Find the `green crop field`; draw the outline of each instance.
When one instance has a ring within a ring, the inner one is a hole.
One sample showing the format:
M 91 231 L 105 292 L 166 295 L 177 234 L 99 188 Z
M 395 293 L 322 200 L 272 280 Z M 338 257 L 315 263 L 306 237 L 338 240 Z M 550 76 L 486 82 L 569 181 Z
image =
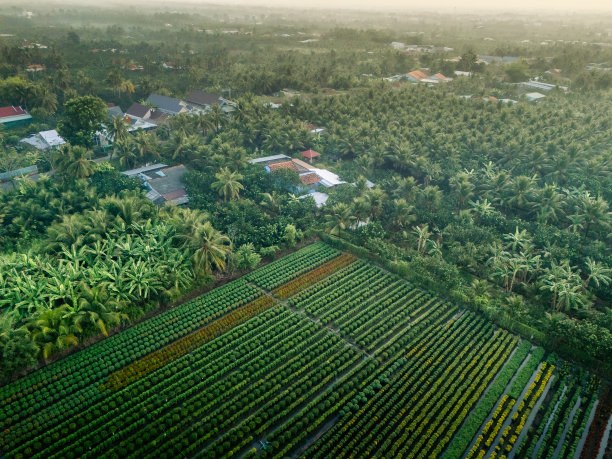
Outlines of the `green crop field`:
M 0 456 L 49 458 L 148 457 L 342 457 L 534 457 L 574 458 L 582 451 L 596 451 L 604 436 L 605 424 L 598 421 L 609 418 L 611 398 L 594 376 L 499 328 L 473 312 L 436 297 L 375 266 L 317 242 L 249 274 L 0 388 Z

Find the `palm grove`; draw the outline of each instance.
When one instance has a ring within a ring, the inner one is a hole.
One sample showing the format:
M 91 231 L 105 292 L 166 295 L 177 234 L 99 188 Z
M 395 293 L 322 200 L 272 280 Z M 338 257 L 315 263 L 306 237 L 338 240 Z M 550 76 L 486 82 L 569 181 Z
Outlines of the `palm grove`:
M 103 100 L 129 101 L 168 78 L 146 78 L 134 89 L 126 74 L 112 67 L 104 78 L 89 80 L 75 61 L 70 69 L 78 77 L 73 85 L 61 52 L 52 56 L 57 62 L 53 80 L 29 82 L 11 76 L 3 82 L 3 100 L 32 101 L 46 126 L 56 126 L 71 143 L 54 152 L 41 154 L 35 160 L 53 170 L 52 176 L 36 181 L 16 180 L 13 189 L 0 193 L 0 368 L 3 380 L 78 344 L 88 342 L 210 283 L 215 275 L 250 269 L 303 238 L 319 235 L 331 243 L 369 257 L 414 282 L 478 310 L 495 321 L 609 374 L 612 369 L 612 257 L 611 224 L 612 178 L 611 95 L 596 89 L 565 94 L 552 92 L 544 103 L 511 105 L 458 98 L 464 89 L 503 91 L 501 83 L 485 89 L 489 76 L 435 88 L 357 79 L 363 64 L 353 67 L 354 49 L 291 58 L 282 50 L 272 51 L 265 67 L 248 60 L 232 67 L 233 83 L 243 88 L 234 113 L 227 117 L 216 105 L 208 114 L 176 116 L 152 133 L 129 133 L 121 117 L 107 121 Z M 328 190 L 330 198 L 321 210 L 312 199 L 299 199 L 297 174 L 282 170 L 270 174 L 246 161 L 266 153 L 293 155 L 309 147 L 320 151 L 326 164 L 349 183 Z M 158 208 L 145 198 L 140 185 L 117 171 L 158 160 L 171 164 L 184 163 L 190 170 L 185 179 L 190 201 L 186 208 Z M 305 82 L 300 88 L 314 92 L 273 109 L 258 96 L 300 79 L 295 69 L 311 61 L 329 72 Z M 104 121 L 113 139 L 108 161 L 94 162 L 93 134 Z M 407 64 L 403 55 L 383 53 L 376 68 L 393 70 Z M 4 132 L 3 158 L 8 165 L 25 160 L 11 146 L 16 140 Z M 180 82 L 196 89 L 203 80 L 184 71 Z M 329 83 L 344 92 L 313 94 Z M 326 135 L 312 134 L 309 124 L 326 127 Z M 228 54 L 215 49 L 209 55 L 214 74 L 214 57 Z M 336 37 L 353 36 L 357 31 L 335 31 Z M 68 55 L 79 45 L 72 36 Z M 59 117 L 47 117 L 58 109 Z

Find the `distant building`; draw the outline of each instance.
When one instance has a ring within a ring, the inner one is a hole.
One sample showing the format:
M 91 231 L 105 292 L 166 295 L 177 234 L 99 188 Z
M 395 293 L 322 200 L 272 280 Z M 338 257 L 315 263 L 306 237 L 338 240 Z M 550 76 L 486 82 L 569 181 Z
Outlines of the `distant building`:
M 46 68 L 42 65 L 38 64 L 33 64 L 35 65 L 29 65 L 26 69 L 27 72 L 35 72 L 44 71 L 45 69 Z
M 186 102 L 179 99 L 174 98 L 166 96 L 155 94 L 151 94 L 147 99 L 147 103 L 148 103 L 154 106 L 160 111 L 172 116 L 177 115 L 181 113 L 188 113 L 193 109 Z
M 416 70 L 411 72 L 410 72 L 405 75 L 405 78 L 413 82 L 421 82 L 421 80 L 426 79 L 429 77 L 428 73 L 422 70 Z
M 147 190 L 146 197 L 159 206 L 167 204 L 174 205 L 180 205 L 185 204 L 189 201 L 182 178 L 188 170 L 183 164 L 170 167 L 164 164 L 155 164 L 123 172 L 121 173 L 133 178 L 139 178 L 143 183 Z
M 108 116 L 109 120 L 117 116 L 123 116 L 124 114 L 120 106 L 117 106 L 111 103 L 110 102 L 107 106 L 108 112 Z
M 125 113 L 127 116 L 144 120 L 149 120 L 153 111 L 151 107 L 134 102 L 128 109 Z
M 316 191 L 312 191 L 307 194 L 300 196 L 299 199 L 304 199 L 308 197 L 312 197 L 315 201 L 316 206 L 317 208 L 321 208 L 327 201 L 329 197 L 329 195 L 328 194 Z
M 14 188 L 13 180 L 18 177 L 29 177 L 35 180 L 39 178 L 38 173 L 38 169 L 36 165 L 32 165 L 34 166 L 30 166 L 18 169 L 0 173 L 0 189 L 9 189 Z
M 226 103 L 220 96 L 216 95 L 197 90 L 193 90 L 187 95 L 186 102 L 194 106 L 205 110 L 209 110 L 213 105 L 217 104 L 221 105 Z
M 22 126 L 27 124 L 31 122 L 32 116 L 25 110 L 20 107 L 10 106 L 0 107 L 0 122 L 4 127 L 8 129 L 14 127 Z
M 48 130 L 46 131 L 41 131 L 26 138 L 20 140 L 20 142 L 30 145 L 39 150 L 47 150 L 56 148 L 66 143 L 64 139 L 60 136 L 56 130 Z
M 288 169 L 297 172 L 303 185 L 310 188 L 321 185 L 327 187 L 332 187 L 347 182 L 340 180 L 339 176 L 328 170 L 317 168 L 299 159 L 293 159 L 285 155 L 275 155 L 249 160 L 249 163 L 262 166 L 269 172 L 281 169 Z
M 543 100 L 546 96 L 543 94 L 536 92 L 530 92 L 532 93 L 527 93 L 524 95 L 527 100 L 531 102 L 539 102 Z
M 480 60 L 487 64 L 498 63 L 514 63 L 519 62 L 519 57 L 507 56 L 497 56 L 479 55 L 478 58 Z
M 482 99 L 486 102 L 499 102 L 499 99 L 493 96 L 484 96 Z
M 300 154 L 302 157 L 308 159 L 309 162 L 312 163 L 314 158 L 320 157 L 322 155 L 321 154 L 313 150 L 309 149 L 310 150 L 302 151 Z
M 530 80 L 531 81 L 523 82 L 519 83 L 520 87 L 526 89 L 535 89 L 545 91 L 550 91 L 557 88 L 567 93 L 569 87 L 552 84 L 542 82 L 538 81 Z

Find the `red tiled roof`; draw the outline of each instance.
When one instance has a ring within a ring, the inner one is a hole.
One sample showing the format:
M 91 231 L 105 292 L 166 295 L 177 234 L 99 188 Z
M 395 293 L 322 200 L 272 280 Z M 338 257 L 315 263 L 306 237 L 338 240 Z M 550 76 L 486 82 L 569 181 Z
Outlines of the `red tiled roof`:
M 440 73 L 436 73 L 434 76 L 439 78 L 440 79 L 444 80 L 445 79 L 447 78 L 442 74 Z
M 428 76 L 425 72 L 418 70 L 416 70 L 408 73 L 408 74 L 416 79 L 421 80 L 429 77 Z
M 309 159 L 315 158 L 316 157 L 321 156 L 321 154 L 313 150 L 310 149 L 302 152 L 301 151 L 301 155 L 306 158 Z
M 4 107 L 0 107 L 0 118 L 15 116 L 21 115 L 25 115 L 28 113 L 20 107 L 8 106 Z
M 304 185 L 309 185 L 317 183 L 321 181 L 321 179 L 316 173 L 312 172 L 300 176 L 299 178 Z
M 298 169 L 292 161 L 283 161 L 285 162 L 274 163 L 269 165 L 270 171 L 275 171 L 281 169 L 289 169 L 298 172 Z

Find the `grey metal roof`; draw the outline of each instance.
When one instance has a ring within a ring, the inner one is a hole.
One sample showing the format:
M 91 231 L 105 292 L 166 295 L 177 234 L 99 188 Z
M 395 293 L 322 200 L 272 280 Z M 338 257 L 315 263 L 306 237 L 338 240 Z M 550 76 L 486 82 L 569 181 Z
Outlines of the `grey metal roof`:
M 178 99 L 170 97 L 160 95 L 156 94 L 152 94 L 147 98 L 147 102 L 151 103 L 157 107 L 161 110 L 171 113 L 178 114 L 185 108 L 185 103 Z
M 192 90 L 187 97 L 186 101 L 193 104 L 204 106 L 211 106 L 217 103 L 221 103 L 220 96 L 216 95 L 197 90 Z
M 138 176 L 138 174 L 152 172 L 166 168 L 168 168 L 168 165 L 159 163 L 141 167 L 136 169 L 128 170 L 121 172 L 121 173 L 130 177 Z
M 121 107 L 118 106 L 108 107 L 108 114 L 109 118 L 111 118 L 117 116 L 123 116 L 123 111 L 122 113 Z
M 162 170 L 164 177 L 156 177 L 150 174 L 153 178 L 147 182 L 153 191 L 154 190 L 162 196 L 180 190 L 184 190 L 185 186 L 181 180 L 183 176 L 187 171 L 187 168 L 183 165 L 173 166 Z
M 140 118 L 144 118 L 151 109 L 150 107 L 141 104 L 136 102 L 134 102 L 128 109 L 125 114 L 128 115 Z

